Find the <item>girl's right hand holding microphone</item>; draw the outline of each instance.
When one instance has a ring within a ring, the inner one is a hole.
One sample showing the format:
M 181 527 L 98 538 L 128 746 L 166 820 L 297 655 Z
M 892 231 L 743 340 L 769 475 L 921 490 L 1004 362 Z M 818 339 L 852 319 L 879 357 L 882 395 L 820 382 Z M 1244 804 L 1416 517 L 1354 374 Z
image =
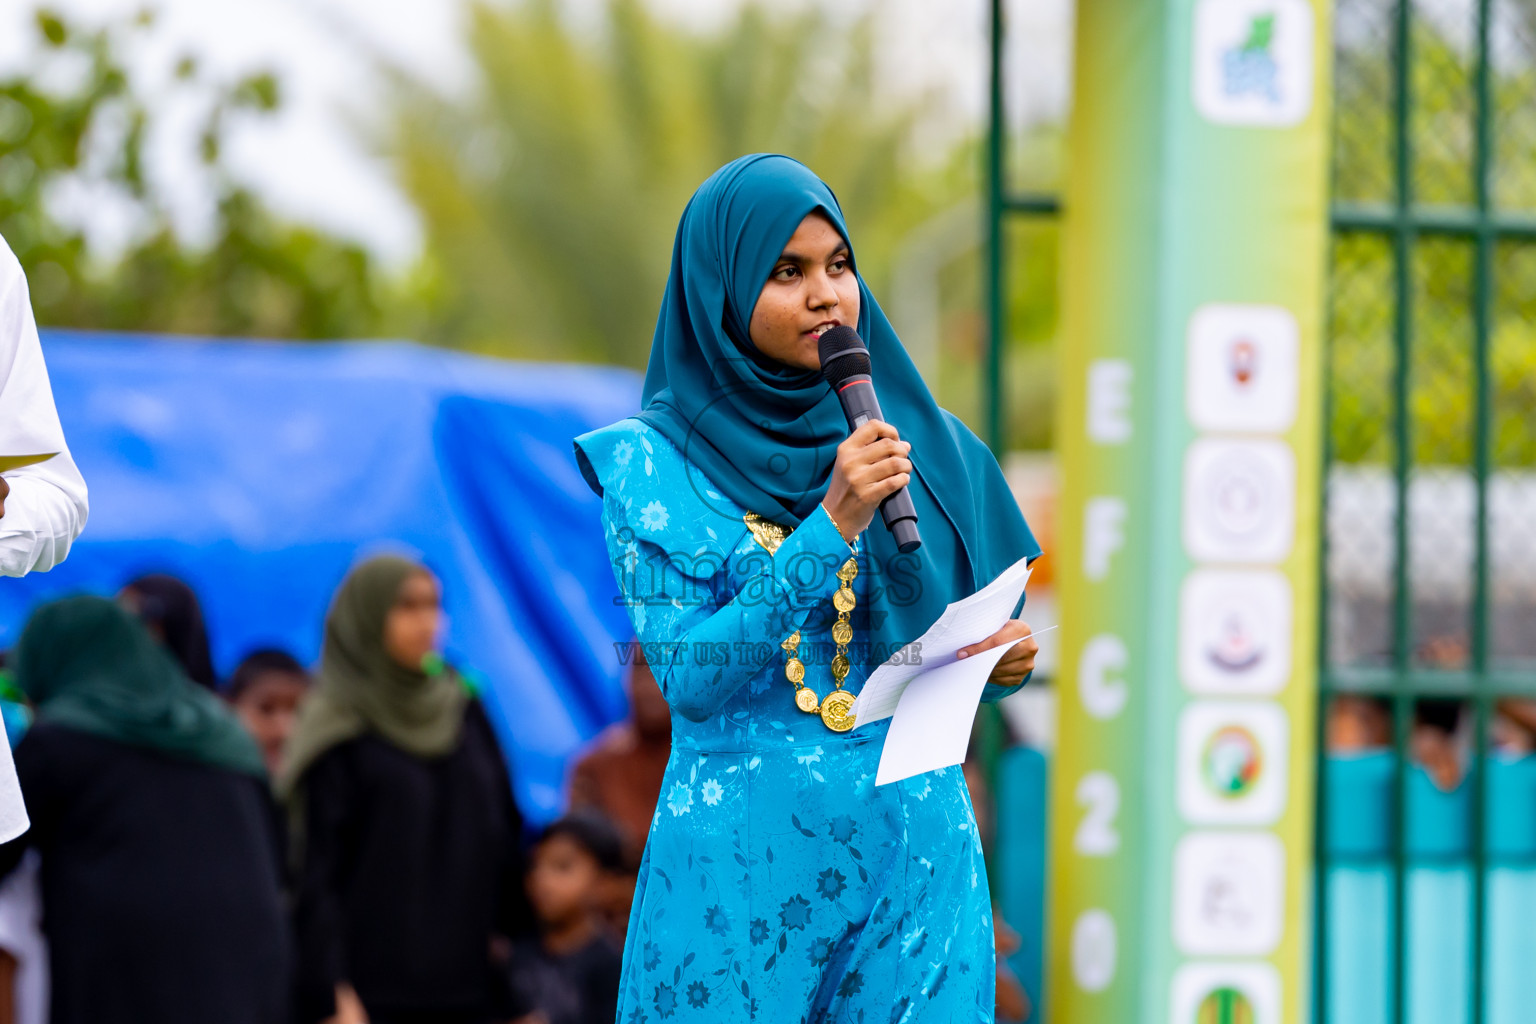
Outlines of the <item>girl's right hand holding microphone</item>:
M 872 419 L 851 433 L 838 447 L 831 479 L 823 504 L 846 541 L 850 544 L 870 523 L 881 502 L 890 495 L 909 484 L 913 467 L 909 457 L 911 445 L 899 439 L 898 431 L 888 423 Z

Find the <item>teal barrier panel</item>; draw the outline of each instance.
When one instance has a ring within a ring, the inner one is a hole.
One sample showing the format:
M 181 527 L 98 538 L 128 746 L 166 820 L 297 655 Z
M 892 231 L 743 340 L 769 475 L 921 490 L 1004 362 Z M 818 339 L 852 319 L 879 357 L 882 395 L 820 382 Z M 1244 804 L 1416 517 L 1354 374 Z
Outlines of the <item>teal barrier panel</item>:
M 1391 1020 L 1394 996 L 1385 980 L 1389 977 L 1390 955 L 1386 939 L 1392 926 L 1389 871 L 1383 866 L 1348 866 L 1334 867 L 1328 874 L 1328 1021 L 1365 1023 Z
M 1005 752 L 999 763 L 996 784 L 997 819 L 994 857 L 996 910 L 1020 935 L 1021 947 L 1008 959 L 1035 1008 L 1031 1021 L 1045 1020 L 1042 991 L 1044 915 L 1048 765 L 1044 754 L 1032 748 L 1016 747 Z
M 1490 1024 L 1525 1024 L 1536 1017 L 1536 868 L 1495 867 L 1490 870 L 1488 881 L 1488 985 L 1486 1005 Z
M 1355 1024 L 1384 1024 L 1393 1017 L 1391 972 L 1394 956 L 1392 898 L 1395 868 L 1391 852 L 1394 758 L 1389 752 L 1330 759 L 1325 769 L 1328 790 L 1328 962 L 1329 1020 Z M 1420 767 L 1411 766 L 1407 782 L 1405 919 L 1408 992 L 1407 1020 L 1412 1024 L 1469 1024 L 1474 873 L 1471 845 L 1471 805 L 1475 780 L 1471 775 L 1452 791 L 1439 790 Z M 1489 762 L 1484 983 L 1488 1024 L 1527 1024 L 1536 1018 L 1536 757 Z

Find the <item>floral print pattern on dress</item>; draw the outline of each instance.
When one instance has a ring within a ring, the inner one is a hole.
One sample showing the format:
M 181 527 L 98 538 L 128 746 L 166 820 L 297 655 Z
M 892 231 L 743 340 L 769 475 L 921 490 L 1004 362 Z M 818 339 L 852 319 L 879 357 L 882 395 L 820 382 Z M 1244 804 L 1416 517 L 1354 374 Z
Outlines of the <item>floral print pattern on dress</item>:
M 649 530 L 665 530 L 669 519 L 669 514 L 665 505 L 660 500 L 652 500 L 642 509 L 640 517 L 642 525 Z

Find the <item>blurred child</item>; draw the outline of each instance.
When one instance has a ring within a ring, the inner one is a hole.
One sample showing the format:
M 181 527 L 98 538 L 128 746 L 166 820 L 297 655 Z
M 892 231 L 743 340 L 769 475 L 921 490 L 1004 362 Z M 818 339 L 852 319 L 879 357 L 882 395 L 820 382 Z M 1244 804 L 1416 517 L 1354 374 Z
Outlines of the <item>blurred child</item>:
M 1408 745 L 1412 760 L 1423 767 L 1433 782 L 1445 792 L 1459 787 L 1465 773 L 1466 737 L 1462 736 L 1462 715 L 1460 701 L 1430 698 L 1415 701 Z M 1327 705 L 1326 742 L 1328 753 L 1333 756 L 1372 753 L 1391 749 L 1394 729 L 1392 700 L 1379 695 L 1341 694 L 1332 698 Z
M 1426 698 L 1418 701 L 1415 706 L 1413 730 L 1410 735 L 1410 756 L 1422 765 L 1435 785 L 1446 793 L 1456 789 L 1464 779 L 1468 757 L 1468 736 L 1463 732 L 1462 703 L 1454 699 Z
M 1351 754 L 1382 750 L 1391 746 L 1393 725 L 1390 702 L 1378 696 L 1355 694 L 1341 694 L 1332 698 L 1327 705 L 1326 740 L 1327 749 L 1332 754 Z
M 542 1015 L 547 1024 L 610 1024 L 615 1019 L 622 955 L 602 923 L 601 912 L 607 880 L 623 870 L 623 847 L 619 834 L 607 820 L 589 813 L 574 813 L 555 822 L 544 831 L 532 855 L 526 888 L 540 929 L 539 939 L 524 943 L 512 959 L 515 986 L 522 1001 Z
M 284 748 L 294 728 L 299 707 L 308 691 L 311 682 L 302 665 L 285 651 L 263 648 L 248 655 L 232 673 L 225 695 L 240 720 L 260 747 L 269 772 L 273 778 L 278 777 Z

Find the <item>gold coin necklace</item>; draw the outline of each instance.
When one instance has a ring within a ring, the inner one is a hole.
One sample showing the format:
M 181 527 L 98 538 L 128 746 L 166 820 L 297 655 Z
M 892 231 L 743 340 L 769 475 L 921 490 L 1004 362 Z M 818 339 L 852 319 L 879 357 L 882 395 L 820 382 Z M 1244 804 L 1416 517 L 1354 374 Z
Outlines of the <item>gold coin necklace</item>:
M 832 629 L 832 637 L 837 647 L 831 666 L 835 689 L 823 699 L 804 683 L 805 665 L 797 655 L 802 636 L 798 630 L 781 643 L 781 647 L 786 653 L 785 676 L 796 688 L 795 704 L 803 713 L 818 714 L 827 728 L 840 732 L 851 730 L 856 722 L 850 713 L 855 697 L 842 688 L 851 664 L 846 650 L 853 636 L 850 618 L 857 601 L 851 584 L 858 574 L 856 558 L 849 558 L 837 572 L 840 585 L 833 597 L 833 604 L 839 615 Z

